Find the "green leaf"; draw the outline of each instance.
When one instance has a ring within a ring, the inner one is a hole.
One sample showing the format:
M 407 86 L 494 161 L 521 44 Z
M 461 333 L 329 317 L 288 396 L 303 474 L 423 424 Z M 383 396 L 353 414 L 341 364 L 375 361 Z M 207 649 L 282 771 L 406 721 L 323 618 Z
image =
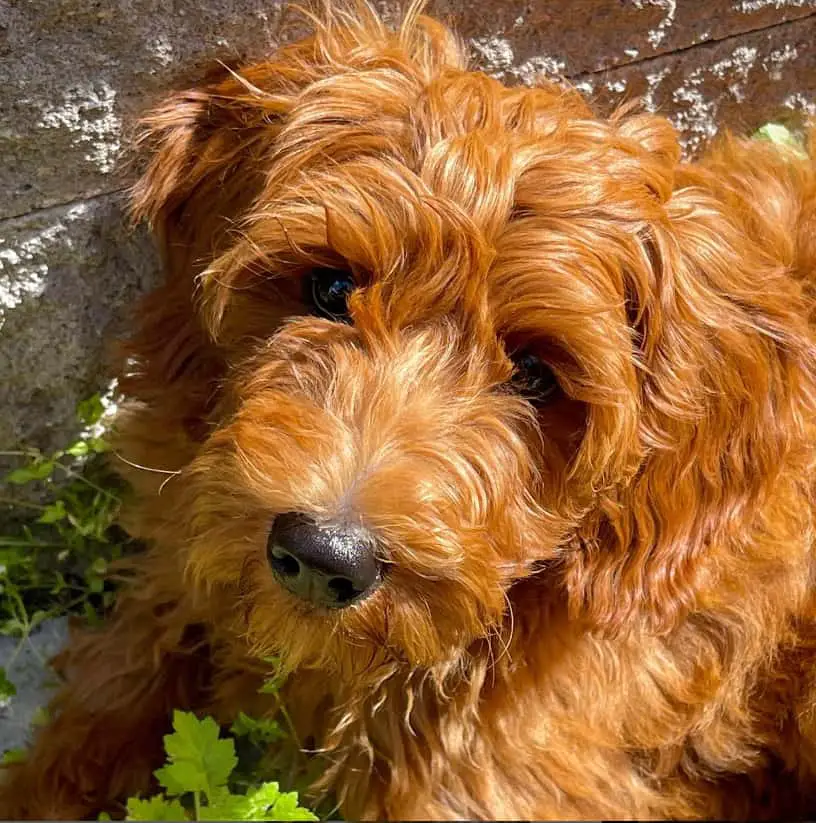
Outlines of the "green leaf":
M 213 719 L 209 717 L 199 720 L 193 713 L 175 711 L 173 722 L 174 734 L 165 736 L 164 741 L 169 761 L 168 765 L 155 772 L 157 778 L 172 796 L 188 792 L 203 791 L 209 794 L 226 784 L 231 773 L 237 764 L 234 740 L 219 738 L 219 728 Z
M 246 796 L 247 804 L 247 819 L 252 820 L 266 820 L 270 810 L 277 802 L 281 796 L 278 782 L 265 782 L 259 787 L 253 790 L 248 791 Z
M 4 667 L 0 667 L 0 701 L 9 699 L 15 696 L 17 692 L 15 685 L 8 679 L 6 671 Z
M 23 763 L 26 759 L 26 751 L 21 748 L 16 748 L 5 751 L 0 759 L 0 765 L 6 765 Z
M 262 719 L 258 720 L 240 712 L 230 729 L 231 734 L 241 737 L 247 737 L 252 744 L 260 747 L 283 739 L 287 736 L 276 720 L 272 719 Z
M 47 479 L 53 472 L 57 463 L 53 460 L 38 459 L 28 465 L 19 468 L 12 471 L 6 475 L 5 482 L 15 485 L 23 485 L 35 481 Z
M 266 819 L 270 819 L 278 821 L 314 821 L 318 820 L 317 816 L 309 810 L 299 805 L 298 800 L 298 796 L 296 792 L 290 792 L 281 795 L 279 799 L 269 813 Z
M 318 819 L 311 811 L 300 806 L 298 802 L 298 796 L 296 792 L 280 793 L 278 783 L 274 782 L 263 783 L 258 789 L 247 794 L 248 806 L 248 815 L 246 819 L 255 820 L 264 820 L 287 821 L 291 820 L 314 821 Z
M 45 524 L 55 523 L 64 519 L 67 515 L 64 502 L 61 500 L 57 500 L 56 502 L 47 506 L 42 515 L 38 518 L 37 522 Z
M 273 657 L 264 658 L 264 662 L 268 664 L 273 670 L 273 674 L 266 678 L 259 691 L 260 694 L 266 694 L 277 695 L 288 677 L 281 672 L 281 662 L 279 657 Z
M 17 637 L 24 636 L 27 629 L 27 625 L 23 623 L 17 617 L 12 617 L 0 624 L 0 635 L 4 635 L 12 637 Z
M 164 738 L 169 763 L 155 773 L 170 796 L 196 794 L 195 820 L 203 821 L 226 820 L 280 820 L 315 821 L 319 818 L 311 811 L 299 805 L 297 792 L 282 793 L 277 782 L 269 782 L 248 789 L 246 795 L 232 794 L 226 784 L 237 764 L 233 740 L 219 737 L 219 728 L 212 718 L 197 719 L 192 713 L 176 711 L 173 718 L 174 732 Z M 179 800 L 169 800 L 163 795 L 148 800 L 130 799 L 127 810 L 127 820 L 185 820 L 185 812 Z M 267 731 L 266 725 L 274 721 L 258 721 L 240 713 L 233 726 L 238 732 L 248 736 Z M 188 820 L 192 812 L 186 812 Z
M 81 422 L 87 426 L 91 426 L 98 422 L 104 414 L 105 407 L 98 393 L 77 404 L 77 416 Z
M 56 570 L 54 571 L 55 577 L 55 582 L 50 591 L 51 595 L 58 595 L 69 586 L 68 585 L 62 573 Z
M 253 819 L 247 816 L 247 809 L 248 805 L 246 797 L 232 794 L 226 789 L 221 789 L 207 796 L 207 804 L 199 809 L 198 819 L 204 821 L 214 821 L 218 820 L 227 821 Z
M 91 604 L 86 600 L 83 604 L 84 617 L 90 626 L 95 626 L 99 624 L 99 618 Z
M 168 800 L 163 795 L 158 795 L 146 800 L 131 798 L 127 803 L 127 820 L 146 821 L 184 821 L 188 819 L 180 802 L 176 799 Z
M 753 136 L 754 139 L 765 140 L 792 150 L 796 155 L 804 159 L 807 155 L 799 138 L 784 125 L 773 123 L 768 123 L 756 131 Z
M 88 442 L 84 440 L 78 440 L 67 448 L 65 449 L 65 453 L 75 457 L 83 457 L 91 453 L 91 448 Z
M 92 452 L 99 454 L 104 453 L 110 450 L 110 445 L 103 437 L 91 437 L 86 441 L 88 444 Z
M 159 782 L 166 790 L 169 796 L 179 796 L 192 791 L 203 791 L 206 784 L 206 778 L 201 768 L 197 765 L 186 760 L 172 763 L 156 770 L 154 774 Z

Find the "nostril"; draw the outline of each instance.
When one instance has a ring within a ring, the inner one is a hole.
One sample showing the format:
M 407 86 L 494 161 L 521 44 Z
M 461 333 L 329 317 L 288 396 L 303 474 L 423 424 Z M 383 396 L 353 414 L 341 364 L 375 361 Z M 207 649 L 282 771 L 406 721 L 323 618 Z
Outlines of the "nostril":
M 296 577 L 300 574 L 301 568 L 299 561 L 293 555 L 277 546 L 273 546 L 269 554 L 271 567 L 280 575 L 285 578 L 291 578 Z
M 327 587 L 333 596 L 337 605 L 344 605 L 356 599 L 363 591 L 356 586 L 350 579 L 343 577 L 333 577 L 327 582 Z
M 284 588 L 301 599 L 329 608 L 342 608 L 358 601 L 377 586 L 381 579 L 379 562 L 375 554 L 373 540 L 364 529 L 346 524 L 319 524 L 307 515 L 295 512 L 278 514 L 272 523 L 267 539 L 267 557 L 273 574 Z

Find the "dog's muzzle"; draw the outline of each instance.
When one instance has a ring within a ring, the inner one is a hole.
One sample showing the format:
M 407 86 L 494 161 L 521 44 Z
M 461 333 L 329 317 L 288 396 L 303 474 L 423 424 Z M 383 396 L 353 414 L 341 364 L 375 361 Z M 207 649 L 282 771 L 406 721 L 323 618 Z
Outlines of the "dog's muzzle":
M 374 541 L 364 529 L 351 525 L 320 525 L 304 513 L 290 512 L 277 516 L 270 531 L 267 546 L 268 559 L 273 572 L 282 586 L 296 596 L 315 605 L 334 609 L 343 608 L 361 600 L 376 588 L 382 577 L 382 567 L 376 558 Z

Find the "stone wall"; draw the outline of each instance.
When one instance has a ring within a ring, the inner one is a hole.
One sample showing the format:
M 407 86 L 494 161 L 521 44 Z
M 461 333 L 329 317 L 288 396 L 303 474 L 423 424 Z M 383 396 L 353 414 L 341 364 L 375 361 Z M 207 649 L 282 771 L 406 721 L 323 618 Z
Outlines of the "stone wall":
M 121 216 L 122 190 L 126 183 L 120 160 L 136 115 L 168 90 L 192 79 L 216 58 L 254 57 L 269 51 L 292 31 L 292 17 L 274 0 L 7 0 L 0 4 L 0 422 L 0 451 L 26 443 L 51 448 L 66 440 L 77 401 L 103 384 L 103 345 L 120 321 L 125 307 L 157 277 L 153 247 L 143 232 L 130 233 Z M 452 21 L 470 44 L 475 63 L 509 83 L 531 83 L 540 72 L 568 77 L 605 107 L 632 96 L 642 96 L 649 107 L 665 112 L 682 131 L 687 150 L 693 153 L 723 125 L 749 131 L 770 120 L 788 121 L 816 109 L 816 0 L 438 0 L 430 9 Z

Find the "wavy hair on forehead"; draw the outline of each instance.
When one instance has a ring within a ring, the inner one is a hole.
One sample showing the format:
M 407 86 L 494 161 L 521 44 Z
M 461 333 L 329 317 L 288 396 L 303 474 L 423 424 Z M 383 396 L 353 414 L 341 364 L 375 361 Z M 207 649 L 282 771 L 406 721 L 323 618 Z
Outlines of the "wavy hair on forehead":
M 508 89 L 482 73 L 467 73 L 464 49 L 447 27 L 418 13 L 422 4 L 413 4 L 396 30 L 389 29 L 369 5 L 333 6 L 312 18 L 315 31 L 309 39 L 281 49 L 273 59 L 234 71 L 219 84 L 176 96 L 144 121 L 146 139 L 155 144 L 154 160 L 134 191 L 134 215 L 150 219 L 160 239 L 188 249 L 187 267 L 201 285 L 202 320 L 216 337 L 227 305 L 260 272 L 323 254 L 328 248 L 381 277 L 410 262 L 432 284 L 434 269 L 450 270 L 476 261 L 483 270 L 493 257 L 491 248 L 513 211 L 522 214 L 529 201 L 544 209 L 548 195 L 562 212 L 571 196 L 584 212 L 593 199 L 608 213 L 616 200 L 624 217 L 634 201 L 620 195 L 648 184 L 664 198 L 668 187 L 664 158 L 677 148 L 652 117 L 617 118 L 607 123 L 595 119 L 576 91 L 549 83 L 535 89 Z M 589 191 L 582 183 L 589 163 L 604 169 Z M 423 253 L 413 261 L 400 258 L 410 246 Z M 472 270 L 470 284 L 480 283 Z
M 171 96 L 141 121 L 136 147 L 148 153 L 160 150 L 132 190 L 131 211 L 135 220 L 156 221 L 174 187 L 183 183 L 184 173 L 192 171 L 188 162 L 175 169 L 172 177 L 162 180 L 162 171 L 197 148 L 205 148 L 205 139 L 220 125 L 262 130 L 279 127 L 279 118 L 289 112 L 307 86 L 319 97 L 321 82 L 340 74 L 392 66 L 402 73 L 410 71 L 418 82 L 428 82 L 446 67 L 465 69 L 466 61 L 464 47 L 444 25 L 420 13 L 425 1 L 411 3 L 396 31 L 390 28 L 366 0 L 352 0 L 344 4 L 322 3 L 314 10 L 302 7 L 292 7 L 314 27 L 311 36 L 278 49 L 273 58 L 237 68 L 224 67 L 221 80 Z M 238 161 L 237 154 L 248 148 L 243 134 L 242 140 L 211 146 L 198 161 L 199 172 L 230 159 Z M 195 134 L 196 127 L 205 129 L 206 134 Z M 225 158 L 224 151 L 229 146 L 232 150 Z

